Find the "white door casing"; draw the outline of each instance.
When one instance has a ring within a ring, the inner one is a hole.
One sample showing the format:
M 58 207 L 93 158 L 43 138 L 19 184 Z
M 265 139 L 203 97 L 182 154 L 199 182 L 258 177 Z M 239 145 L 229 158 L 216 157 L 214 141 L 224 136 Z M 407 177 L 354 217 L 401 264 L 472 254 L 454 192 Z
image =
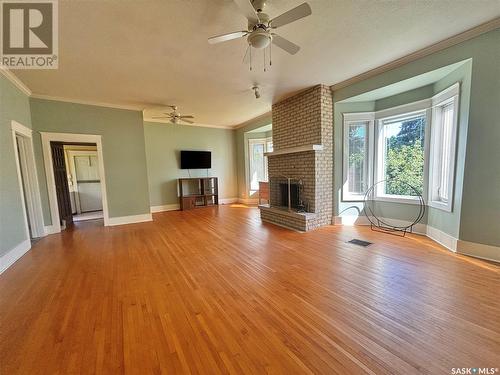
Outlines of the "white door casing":
M 50 142 L 55 141 L 69 143 L 95 143 L 97 147 L 98 162 L 99 168 L 99 174 L 101 178 L 101 190 L 103 211 L 104 225 L 106 226 L 110 225 L 108 206 L 107 200 L 105 172 L 103 158 L 102 143 L 100 135 L 66 133 L 58 133 L 40 132 L 42 140 L 42 145 L 47 184 L 52 222 L 51 232 L 56 233 L 61 231 L 56 191 L 54 173 L 52 166 L 52 155 L 50 146 Z
M 41 201 L 33 149 L 32 134 L 32 130 L 13 120 L 11 124 L 12 135 L 18 180 L 25 224 L 25 228 L 27 239 L 30 239 L 30 227 L 32 237 L 43 237 L 45 234 Z

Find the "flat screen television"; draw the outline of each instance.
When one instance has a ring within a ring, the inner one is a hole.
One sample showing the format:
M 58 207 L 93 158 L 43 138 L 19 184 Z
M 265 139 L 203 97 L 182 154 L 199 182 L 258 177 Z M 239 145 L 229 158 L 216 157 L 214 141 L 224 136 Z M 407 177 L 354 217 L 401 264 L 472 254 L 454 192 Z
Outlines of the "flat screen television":
M 181 169 L 207 169 L 211 168 L 211 151 L 181 151 Z

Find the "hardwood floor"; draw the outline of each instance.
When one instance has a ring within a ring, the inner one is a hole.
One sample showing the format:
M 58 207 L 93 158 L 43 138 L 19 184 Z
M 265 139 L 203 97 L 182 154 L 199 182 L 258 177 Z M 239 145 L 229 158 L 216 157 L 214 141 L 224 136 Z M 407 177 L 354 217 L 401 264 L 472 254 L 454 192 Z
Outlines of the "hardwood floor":
M 304 235 L 260 222 L 257 209 L 240 206 L 224 207 L 154 214 L 154 222 L 106 228 L 98 221 L 77 223 L 74 230 L 44 238 L 26 255 L 0 276 L 0 358 L 1 374 L 176 374 L 201 373 L 266 374 L 359 374 L 412 373 L 449 374 L 456 367 L 500 367 L 500 266 L 451 253 L 424 237 L 414 235 L 404 239 L 372 232 L 368 228 L 331 226 Z M 355 236 L 375 243 L 367 248 L 345 243 Z

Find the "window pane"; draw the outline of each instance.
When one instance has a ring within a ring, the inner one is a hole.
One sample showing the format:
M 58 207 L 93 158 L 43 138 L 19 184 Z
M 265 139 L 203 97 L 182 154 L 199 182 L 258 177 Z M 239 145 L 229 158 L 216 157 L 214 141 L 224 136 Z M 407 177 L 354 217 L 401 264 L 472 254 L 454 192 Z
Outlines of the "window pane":
M 272 140 L 268 140 L 267 143 L 267 152 L 273 152 L 273 144 Z
M 452 102 L 442 108 L 442 117 L 441 138 L 440 140 L 441 146 L 439 158 L 440 158 L 439 178 L 438 195 L 438 199 L 444 202 L 448 202 L 449 188 L 449 176 L 450 170 L 449 170 L 451 158 L 453 119 L 454 107 Z
M 265 181 L 265 174 L 264 153 L 265 143 L 254 143 L 249 145 L 251 146 L 250 154 L 250 189 L 256 192 L 259 188 L 259 181 Z
M 413 186 L 419 194 L 423 194 L 424 166 L 424 143 L 425 115 L 421 115 L 409 117 L 405 119 L 383 122 L 384 166 L 384 179 L 389 180 L 385 185 L 385 194 L 394 195 L 411 196 L 415 196 L 416 192 L 407 185 Z
M 366 182 L 367 173 L 366 169 L 367 137 L 367 123 L 357 123 L 349 125 L 348 144 L 348 191 L 351 193 L 360 194 L 364 194 L 366 187 Z

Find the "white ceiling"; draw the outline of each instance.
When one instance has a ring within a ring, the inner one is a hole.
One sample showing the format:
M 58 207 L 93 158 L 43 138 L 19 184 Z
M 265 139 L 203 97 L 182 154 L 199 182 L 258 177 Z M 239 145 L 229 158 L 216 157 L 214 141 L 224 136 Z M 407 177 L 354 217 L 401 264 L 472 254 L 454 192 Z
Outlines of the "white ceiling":
M 256 62 L 252 73 L 242 62 L 247 43 L 242 39 L 215 45 L 208 45 L 207 37 L 246 28 L 246 21 L 232 0 L 70 0 L 59 0 L 59 70 L 15 71 L 16 75 L 36 94 L 80 100 L 146 107 L 158 103 L 178 105 L 181 113 L 195 114 L 197 123 L 224 126 L 233 126 L 269 111 L 272 103 L 287 94 L 319 83 L 334 84 L 371 69 L 500 16 L 500 0 L 446 0 L 428 1 L 410 0 L 388 1 L 356 0 L 308 0 L 313 12 L 311 16 L 279 29 L 279 34 L 303 47 L 297 55 L 291 56 L 277 48 L 273 48 L 273 66 L 265 74 L 262 69 L 260 52 L 253 55 Z M 300 4 L 303 0 L 268 0 L 267 13 L 272 17 Z M 257 83 L 261 86 L 261 98 L 256 100 L 250 86 Z

